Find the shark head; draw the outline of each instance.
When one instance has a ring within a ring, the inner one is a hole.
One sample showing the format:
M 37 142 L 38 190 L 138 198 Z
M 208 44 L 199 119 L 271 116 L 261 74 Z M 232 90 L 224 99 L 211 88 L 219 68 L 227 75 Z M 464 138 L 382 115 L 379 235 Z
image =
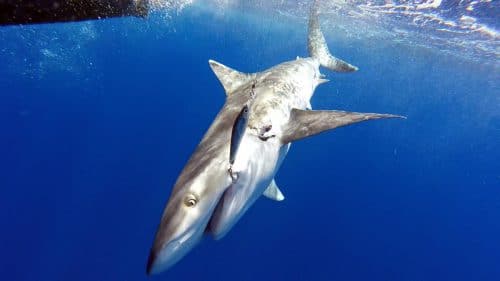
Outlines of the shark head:
M 157 231 L 156 237 L 150 252 L 147 265 L 147 274 L 153 274 L 165 271 L 187 254 L 201 239 L 213 211 L 221 195 L 219 194 L 204 192 L 202 193 L 200 188 L 196 188 L 196 184 L 185 188 L 175 188 L 167 205 L 161 219 L 160 225 Z

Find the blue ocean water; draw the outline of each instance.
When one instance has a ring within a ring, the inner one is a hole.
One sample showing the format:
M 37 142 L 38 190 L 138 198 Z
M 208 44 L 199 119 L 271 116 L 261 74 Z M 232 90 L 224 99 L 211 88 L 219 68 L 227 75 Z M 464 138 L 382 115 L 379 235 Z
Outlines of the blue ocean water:
M 361 68 L 354 74 L 338 74 L 322 70 L 332 82 L 320 86 L 312 100 L 313 108 L 401 114 L 408 120 L 382 120 L 353 125 L 294 143 L 276 178 L 287 199 L 281 203 L 260 199 L 220 242 L 207 238 L 168 272 L 148 278 L 145 274 L 145 264 L 162 211 L 177 176 L 224 102 L 224 91 L 206 63 L 212 58 L 241 71 L 254 72 L 306 54 L 306 18 L 288 16 L 289 6 L 279 19 L 265 17 L 257 11 L 228 10 L 222 13 L 194 5 L 166 17 L 157 13 L 146 20 L 128 18 L 91 22 L 0 28 L 0 225 L 0 280 L 403 280 L 500 280 L 500 110 L 498 57 L 479 52 L 474 59 L 427 46 L 375 37 L 351 36 L 346 29 L 325 29 L 332 53 Z

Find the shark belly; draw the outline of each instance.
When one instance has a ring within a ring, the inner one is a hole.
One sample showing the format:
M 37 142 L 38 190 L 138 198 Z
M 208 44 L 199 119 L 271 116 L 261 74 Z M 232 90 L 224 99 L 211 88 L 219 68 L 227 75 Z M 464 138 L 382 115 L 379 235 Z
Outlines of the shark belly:
M 283 146 L 277 142 L 271 141 L 263 141 L 254 135 L 250 134 L 246 134 L 242 141 L 241 146 L 236 156 L 236 160 L 233 167 L 234 172 L 237 173 L 237 177 L 233 183 L 226 189 L 215 210 L 209 225 L 207 232 L 211 233 L 215 239 L 220 239 L 230 230 L 249 208 L 262 194 L 272 181 L 278 169 L 288 150 L 288 145 Z

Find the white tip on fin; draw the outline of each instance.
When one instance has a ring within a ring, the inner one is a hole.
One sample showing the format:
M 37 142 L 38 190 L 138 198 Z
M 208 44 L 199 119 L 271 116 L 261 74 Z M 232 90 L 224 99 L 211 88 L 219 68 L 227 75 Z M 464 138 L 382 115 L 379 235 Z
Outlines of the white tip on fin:
M 249 74 L 243 73 L 233 69 L 213 60 L 209 60 L 210 66 L 224 88 L 227 96 L 229 96 L 235 90 L 242 85 L 254 79 L 255 75 L 253 74 Z
M 321 78 L 317 80 L 317 84 L 319 85 L 329 82 L 330 80 L 322 78 Z
M 280 190 L 276 184 L 274 178 L 267 188 L 264 192 L 263 195 L 268 198 L 272 200 L 279 201 L 283 201 L 285 198 L 283 194 Z

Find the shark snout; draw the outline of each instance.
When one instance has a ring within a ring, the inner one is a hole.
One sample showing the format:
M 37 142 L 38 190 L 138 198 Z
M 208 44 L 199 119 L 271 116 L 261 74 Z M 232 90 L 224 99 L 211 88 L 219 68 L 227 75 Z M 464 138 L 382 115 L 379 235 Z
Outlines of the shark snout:
M 186 231 L 169 239 L 162 239 L 158 236 L 149 256 L 146 271 L 148 275 L 155 274 L 167 270 L 176 263 L 183 257 L 198 243 L 202 236 L 203 232 L 203 228 L 192 227 Z M 165 242 L 158 242 L 158 239 L 160 239 Z
M 146 271 L 148 275 L 158 273 L 167 270 L 176 263 L 183 257 L 201 240 L 214 209 L 220 197 L 220 193 L 207 193 L 200 195 L 202 193 L 187 189 L 176 193 L 171 199 L 167 205 L 163 215 L 148 259 Z

